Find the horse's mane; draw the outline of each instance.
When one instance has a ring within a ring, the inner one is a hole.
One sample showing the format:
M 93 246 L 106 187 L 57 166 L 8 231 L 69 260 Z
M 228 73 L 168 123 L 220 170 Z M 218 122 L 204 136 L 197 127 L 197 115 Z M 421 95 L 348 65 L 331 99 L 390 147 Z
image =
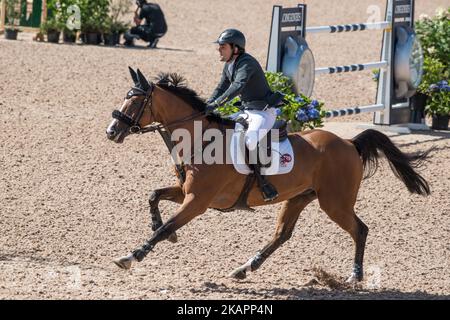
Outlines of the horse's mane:
M 172 93 L 194 108 L 196 110 L 200 112 L 205 111 L 206 103 L 203 98 L 200 97 L 195 90 L 192 89 L 187 86 L 186 79 L 182 76 L 176 73 L 160 73 L 156 79 L 156 84 L 160 87 Z M 207 119 L 215 122 L 226 125 L 233 125 L 234 121 L 227 119 L 222 118 L 219 116 L 214 115 L 210 115 Z
M 186 79 L 182 76 L 176 73 L 160 73 L 156 79 L 157 81 L 157 85 L 173 93 L 191 106 L 198 111 L 204 111 L 206 106 L 205 102 L 202 98 L 198 96 L 197 92 L 187 86 Z

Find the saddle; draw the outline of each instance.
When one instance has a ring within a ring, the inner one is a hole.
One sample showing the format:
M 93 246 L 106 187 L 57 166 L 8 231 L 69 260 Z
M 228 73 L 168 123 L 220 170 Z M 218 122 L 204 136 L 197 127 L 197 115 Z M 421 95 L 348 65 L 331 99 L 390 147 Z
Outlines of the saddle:
M 267 135 L 271 137 L 271 141 L 277 141 L 281 142 L 287 139 L 288 138 L 287 123 L 285 120 L 276 120 L 272 128 L 268 133 L 269 134 Z

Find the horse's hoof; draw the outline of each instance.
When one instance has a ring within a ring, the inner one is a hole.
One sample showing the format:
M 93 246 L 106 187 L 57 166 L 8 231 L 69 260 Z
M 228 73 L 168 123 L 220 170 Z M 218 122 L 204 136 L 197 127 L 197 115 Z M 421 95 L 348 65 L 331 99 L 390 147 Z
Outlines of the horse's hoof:
M 346 281 L 347 284 L 357 284 L 357 283 L 362 281 L 363 280 L 363 276 L 361 275 L 355 274 L 357 273 L 352 273 L 348 279 Z
M 246 278 L 246 270 L 244 269 L 239 268 L 233 271 L 233 272 L 229 274 L 229 277 L 237 279 L 242 280 Z
M 174 233 L 170 234 L 168 238 L 168 242 L 169 241 L 172 243 L 176 243 L 178 240 L 177 235 L 174 231 Z
M 132 263 L 135 259 L 132 255 L 128 255 L 112 261 L 120 268 L 125 270 L 129 270 L 131 267 Z

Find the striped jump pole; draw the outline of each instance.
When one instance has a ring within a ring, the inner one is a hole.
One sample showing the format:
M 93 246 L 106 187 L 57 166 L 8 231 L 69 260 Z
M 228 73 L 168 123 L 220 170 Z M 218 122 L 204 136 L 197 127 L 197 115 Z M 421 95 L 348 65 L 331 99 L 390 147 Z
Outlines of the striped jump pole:
M 391 23 L 388 21 L 383 21 L 379 22 L 370 23 L 348 24 L 335 25 L 323 26 L 315 26 L 306 28 L 306 34 L 315 33 L 329 33 L 352 32 L 358 31 L 375 30 L 385 30 L 391 28 Z
M 387 68 L 390 64 L 386 61 L 381 61 L 379 62 L 372 62 L 361 64 L 356 64 L 340 66 L 329 67 L 321 68 L 316 68 L 315 71 L 315 75 L 326 74 L 342 73 L 347 72 L 356 72 L 365 70 L 383 68 Z
M 330 110 L 326 112 L 325 117 L 326 118 L 330 118 L 344 116 L 354 115 L 362 113 L 371 112 L 381 111 L 385 108 L 384 104 L 373 104 L 375 105 L 362 106 L 358 107 L 354 107 L 342 109 Z
M 341 109 L 330 110 L 326 111 L 325 118 L 331 118 L 345 116 L 360 114 L 360 113 L 373 112 L 381 111 L 385 108 L 384 104 L 373 104 L 375 105 L 371 105 L 356 107 L 349 107 Z M 409 103 L 399 103 L 391 106 L 394 109 L 399 109 L 407 107 L 409 107 Z

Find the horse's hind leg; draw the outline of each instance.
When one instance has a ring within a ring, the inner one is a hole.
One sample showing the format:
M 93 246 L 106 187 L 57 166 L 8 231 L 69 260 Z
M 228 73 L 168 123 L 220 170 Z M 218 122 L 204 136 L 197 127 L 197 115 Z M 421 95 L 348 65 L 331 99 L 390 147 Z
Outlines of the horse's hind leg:
M 355 242 L 356 246 L 354 261 L 354 265 L 353 270 L 351 276 L 347 280 L 347 282 L 361 281 L 363 278 L 363 260 L 366 241 L 367 236 L 369 228 L 355 215 L 358 226 L 356 234 L 352 236 Z
M 278 248 L 292 236 L 292 233 L 301 211 L 312 201 L 316 198 L 316 192 L 312 191 L 307 193 L 299 195 L 286 201 L 279 213 L 275 235 L 271 241 L 259 252 L 246 263 L 233 271 L 229 276 L 239 279 L 245 279 L 247 271 L 256 271 L 269 256 Z
M 353 209 L 354 201 L 347 201 L 349 197 L 342 197 L 339 200 L 335 193 L 324 194 L 323 192 L 319 192 L 318 197 L 321 208 L 327 213 L 327 215 L 343 229 L 349 233 L 355 242 L 355 249 L 354 264 L 352 274 L 347 280 L 347 282 L 352 282 L 361 281 L 363 278 L 363 262 L 366 240 L 368 232 L 368 228 L 356 215 Z
M 150 212 L 152 224 L 151 227 L 154 232 L 163 225 L 163 221 L 160 213 L 158 205 L 160 200 L 168 200 L 177 203 L 181 204 L 184 199 L 184 195 L 180 186 L 174 186 L 170 187 L 153 190 L 149 197 Z M 175 232 L 168 237 L 169 241 L 174 243 L 177 242 L 177 236 Z

